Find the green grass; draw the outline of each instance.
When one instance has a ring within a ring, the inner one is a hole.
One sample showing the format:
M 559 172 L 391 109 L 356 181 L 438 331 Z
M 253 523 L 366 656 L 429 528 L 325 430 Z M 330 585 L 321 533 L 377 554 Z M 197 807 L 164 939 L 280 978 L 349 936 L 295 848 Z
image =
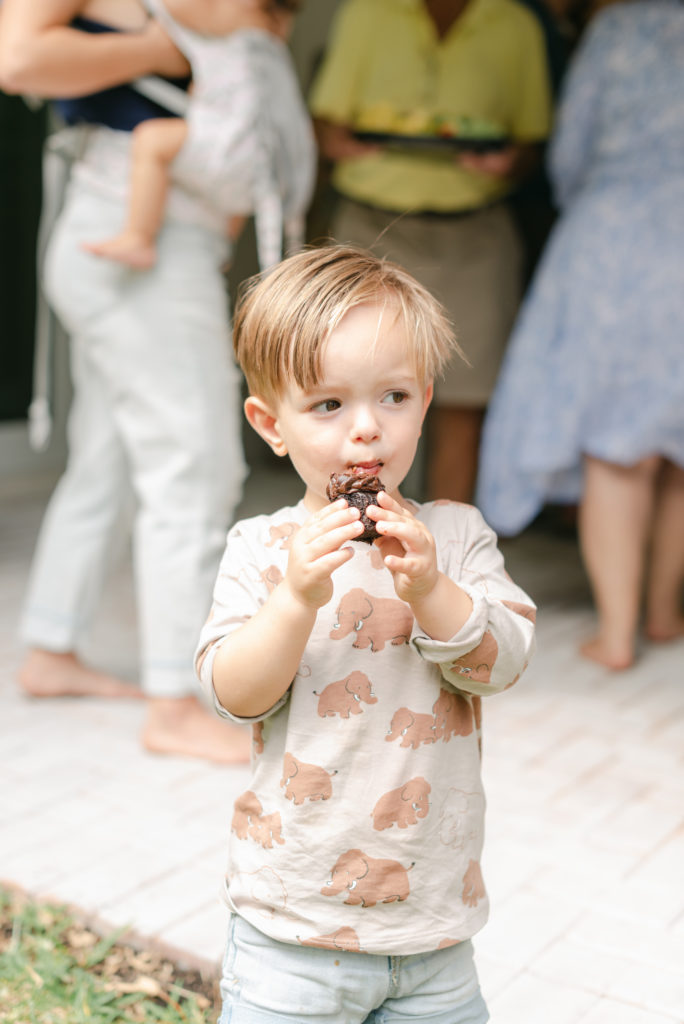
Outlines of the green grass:
M 0 887 L 0 1003 L 2 1024 L 151 1024 L 162 1021 L 172 1024 L 207 1024 L 217 1019 L 216 982 L 204 979 L 197 971 L 179 971 L 171 961 L 153 953 L 138 950 L 122 941 L 122 931 L 102 937 L 80 923 L 64 907 L 34 902 L 13 891 Z

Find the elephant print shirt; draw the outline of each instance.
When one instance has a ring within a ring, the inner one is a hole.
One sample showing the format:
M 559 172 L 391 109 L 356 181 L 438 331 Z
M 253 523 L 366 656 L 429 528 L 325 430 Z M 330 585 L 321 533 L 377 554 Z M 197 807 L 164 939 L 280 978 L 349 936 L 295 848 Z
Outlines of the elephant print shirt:
M 333 574 L 334 592 L 329 604 L 321 608 L 297 672 L 287 693 L 269 712 L 251 721 L 254 737 L 251 781 L 235 803 L 231 822 L 226 893 L 229 904 L 256 927 L 279 941 L 389 955 L 425 952 L 470 938 L 487 921 L 488 903 L 480 868 L 485 803 L 480 774 L 480 698 L 511 686 L 523 671 L 534 647 L 534 604 L 507 574 L 494 535 L 475 508 L 449 501 L 415 506 L 415 513 L 435 536 L 439 568 L 467 592 L 473 601 L 472 613 L 462 629 L 446 643 L 423 636 L 408 605 L 397 598 L 391 577 L 374 546 L 354 540 L 354 556 Z M 285 575 L 291 535 L 309 517 L 303 504 L 240 522 L 230 531 L 215 589 L 212 612 L 202 632 L 197 655 L 198 674 L 218 713 L 232 718 L 219 704 L 211 683 L 213 657 L 222 640 L 256 613 Z

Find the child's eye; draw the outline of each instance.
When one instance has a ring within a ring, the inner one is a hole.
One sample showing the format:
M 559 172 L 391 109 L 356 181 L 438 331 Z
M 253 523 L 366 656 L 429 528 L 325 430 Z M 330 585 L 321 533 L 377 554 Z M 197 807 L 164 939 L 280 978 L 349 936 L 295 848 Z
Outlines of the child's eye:
M 338 400 L 332 399 L 327 399 L 313 405 L 310 411 L 317 412 L 332 412 L 337 410 L 341 404 Z
M 387 404 L 397 405 L 401 404 L 407 400 L 408 394 L 403 391 L 392 391 L 383 397 L 383 402 Z

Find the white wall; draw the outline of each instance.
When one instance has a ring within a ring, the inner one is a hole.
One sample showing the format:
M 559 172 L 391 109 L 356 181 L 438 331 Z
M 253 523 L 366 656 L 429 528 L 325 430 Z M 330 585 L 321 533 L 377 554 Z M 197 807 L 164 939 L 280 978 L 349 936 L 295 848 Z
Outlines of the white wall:
M 18 486 L 25 486 L 33 481 L 37 486 L 43 483 L 47 486 L 56 479 L 63 467 L 66 455 L 65 428 L 71 393 L 68 359 L 68 346 L 66 338 L 61 333 L 55 346 L 54 361 L 53 429 L 50 443 L 44 451 L 36 452 L 29 445 L 27 420 L 0 423 L 0 485 L 12 484 Z

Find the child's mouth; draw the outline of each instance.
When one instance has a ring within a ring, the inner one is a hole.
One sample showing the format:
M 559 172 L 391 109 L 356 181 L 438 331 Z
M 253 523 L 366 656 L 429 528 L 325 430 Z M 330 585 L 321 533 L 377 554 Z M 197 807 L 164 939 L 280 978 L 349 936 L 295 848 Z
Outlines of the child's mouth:
M 374 461 L 372 462 L 364 462 L 355 464 L 349 467 L 349 472 L 355 475 L 360 475 L 370 473 L 378 476 L 384 464 L 379 461 Z

